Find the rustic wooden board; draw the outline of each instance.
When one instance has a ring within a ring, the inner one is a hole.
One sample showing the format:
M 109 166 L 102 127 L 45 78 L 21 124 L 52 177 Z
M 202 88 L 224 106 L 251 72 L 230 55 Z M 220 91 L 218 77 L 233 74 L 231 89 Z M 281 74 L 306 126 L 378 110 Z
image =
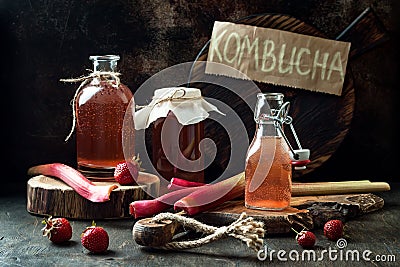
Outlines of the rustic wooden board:
M 149 195 L 158 195 L 160 182 L 158 177 L 152 174 L 141 172 L 138 179 L 141 186 L 120 186 L 111 192 L 109 201 L 101 203 L 95 203 L 88 200 L 79 195 L 69 186 L 60 180 L 50 177 L 41 175 L 33 177 L 27 182 L 27 211 L 33 214 L 47 216 L 49 215 L 77 219 L 116 219 L 131 218 L 129 211 L 129 204 L 135 200 L 148 199 L 153 198 Z M 93 183 L 101 185 L 116 184 L 111 182 L 95 182 Z
M 369 193 L 365 194 L 352 194 L 338 195 L 316 196 L 293 197 L 291 204 L 293 206 L 300 209 L 308 209 L 312 215 L 315 227 L 322 227 L 327 220 L 332 219 L 340 219 L 344 221 L 381 209 L 384 205 L 384 199 L 374 194 Z
M 244 207 L 243 201 L 231 201 L 211 211 L 203 213 L 195 217 L 201 222 L 214 225 L 227 225 L 238 219 L 242 212 L 246 212 L 247 215 L 252 217 L 265 223 L 265 230 L 270 234 L 286 233 L 290 232 L 290 228 L 301 229 L 305 228 L 310 229 L 314 228 L 313 221 L 311 214 L 307 209 L 299 209 L 292 207 L 286 209 L 282 211 L 267 211 L 248 209 Z
M 199 215 L 195 217 L 202 222 L 214 225 L 226 225 L 231 223 L 239 217 L 242 212 L 246 212 L 248 215 L 265 222 L 265 228 L 269 234 L 288 233 L 291 231 L 291 227 L 300 230 L 304 228 L 308 229 L 319 228 L 324 225 L 324 223 L 330 219 L 340 219 L 344 221 L 382 208 L 385 200 L 373 194 L 348 194 L 346 195 L 312 196 L 296 197 L 292 197 L 291 207 L 280 212 L 255 210 L 245 208 L 243 200 L 231 201 L 217 208 Z

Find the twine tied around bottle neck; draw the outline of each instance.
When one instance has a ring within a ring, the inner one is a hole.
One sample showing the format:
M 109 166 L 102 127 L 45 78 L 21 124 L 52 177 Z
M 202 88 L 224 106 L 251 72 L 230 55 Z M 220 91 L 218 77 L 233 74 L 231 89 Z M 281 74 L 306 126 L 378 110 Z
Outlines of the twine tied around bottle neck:
M 76 90 L 72 100 L 71 99 L 73 121 L 71 129 L 68 135 L 65 139 L 67 142 L 72 135 L 76 127 L 76 103 L 77 97 L 79 93 L 84 87 L 86 85 L 93 81 L 94 79 L 98 79 L 100 81 L 105 81 L 114 87 L 118 88 L 120 84 L 120 79 L 119 77 L 121 74 L 117 72 L 107 71 L 96 71 L 88 70 L 91 74 L 76 78 L 64 79 L 60 79 L 61 82 L 71 82 L 69 83 L 81 82 L 80 86 Z
M 227 226 L 217 227 L 211 226 L 200 222 L 192 218 L 185 217 L 178 213 L 171 213 L 167 212 L 165 213 L 161 213 L 155 216 L 152 220 L 154 222 L 160 222 L 164 220 L 169 220 L 176 221 L 186 228 L 191 228 L 199 232 L 201 232 L 208 235 L 196 240 L 182 241 L 172 241 L 159 248 L 166 249 L 189 249 L 198 247 L 228 236 L 233 237 L 242 241 L 245 242 L 248 247 L 258 252 L 263 247 L 263 238 L 265 234 L 264 226 L 263 222 L 254 220 L 253 217 L 248 217 L 244 211 L 236 221 Z

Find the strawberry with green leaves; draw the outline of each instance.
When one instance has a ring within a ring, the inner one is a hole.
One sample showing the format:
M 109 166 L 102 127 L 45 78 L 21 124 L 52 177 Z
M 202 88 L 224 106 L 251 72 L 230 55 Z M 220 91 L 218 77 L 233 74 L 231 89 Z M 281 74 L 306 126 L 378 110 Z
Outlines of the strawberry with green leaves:
M 114 171 L 114 178 L 119 184 L 124 185 L 135 185 L 139 174 L 141 162 L 139 156 L 135 156 L 132 160 L 124 161 L 118 163 Z
M 43 236 L 47 236 L 52 243 L 62 243 L 70 240 L 72 236 L 72 228 L 69 222 L 66 218 L 52 218 L 51 216 L 47 219 L 45 219 L 41 222 L 46 225 L 44 227 L 42 230 L 43 232 Z
M 92 225 L 93 226 L 88 227 L 82 232 L 81 237 L 81 242 L 84 247 L 88 250 L 93 253 L 103 253 L 107 251 L 109 244 L 109 238 L 108 234 L 105 229 L 101 227 L 96 225 L 93 220 Z

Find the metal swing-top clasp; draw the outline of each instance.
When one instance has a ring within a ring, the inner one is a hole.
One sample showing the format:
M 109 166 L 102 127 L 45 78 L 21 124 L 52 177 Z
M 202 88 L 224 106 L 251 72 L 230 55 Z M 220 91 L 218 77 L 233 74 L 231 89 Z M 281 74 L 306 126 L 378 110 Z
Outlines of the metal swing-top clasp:
M 282 135 L 289 147 L 290 151 L 290 157 L 295 170 L 302 170 L 306 169 L 306 165 L 310 162 L 310 150 L 302 148 L 302 147 L 292 123 L 293 121 L 292 117 L 288 115 L 289 108 L 290 104 L 289 102 L 285 102 L 285 103 L 281 105 L 279 109 L 271 109 L 271 114 L 272 114 L 271 118 L 275 121 L 276 126 Z M 284 132 L 283 127 L 282 129 L 283 124 L 287 124 L 290 128 L 297 145 L 298 149 L 293 149 L 289 141 Z

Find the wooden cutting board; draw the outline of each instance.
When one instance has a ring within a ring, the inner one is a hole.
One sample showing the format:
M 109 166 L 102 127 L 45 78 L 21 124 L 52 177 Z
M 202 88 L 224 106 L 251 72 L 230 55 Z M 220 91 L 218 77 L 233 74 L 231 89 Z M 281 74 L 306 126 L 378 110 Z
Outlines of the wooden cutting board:
M 129 213 L 129 203 L 135 200 L 150 199 L 149 195 L 154 196 L 158 196 L 160 184 L 159 178 L 155 175 L 143 172 L 139 172 L 138 183 L 142 186 L 120 186 L 111 192 L 109 201 L 101 203 L 94 203 L 84 198 L 77 193 L 69 186 L 62 181 L 51 177 L 41 175 L 30 178 L 27 184 L 27 211 L 32 214 L 45 216 L 62 217 L 73 219 L 86 219 L 90 220 L 101 219 L 114 219 L 133 218 Z M 115 182 L 93 182 L 99 185 L 107 185 L 116 184 Z
M 370 193 L 366 194 L 352 194 L 340 195 L 312 196 L 292 197 L 291 207 L 282 211 L 270 211 L 254 210 L 245 208 L 243 200 L 233 201 L 228 202 L 215 209 L 203 213 L 196 216 L 196 219 L 204 223 L 218 226 L 227 225 L 238 219 L 242 212 L 246 212 L 246 214 L 264 222 L 268 234 L 274 234 L 289 233 L 292 227 L 298 230 L 306 229 L 321 228 L 329 219 L 339 219 L 346 221 L 358 216 L 380 209 L 384 206 L 384 200 L 376 195 Z

